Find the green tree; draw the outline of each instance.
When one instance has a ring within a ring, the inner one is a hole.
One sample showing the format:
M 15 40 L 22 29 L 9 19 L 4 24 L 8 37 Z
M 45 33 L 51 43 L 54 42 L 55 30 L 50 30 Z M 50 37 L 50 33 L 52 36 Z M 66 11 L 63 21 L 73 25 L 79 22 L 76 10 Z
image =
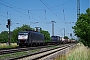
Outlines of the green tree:
M 45 42 L 50 42 L 51 41 L 50 37 L 50 33 L 47 31 L 41 30 L 41 33 L 45 35 L 44 36 Z
M 64 36 L 64 39 L 69 39 L 68 36 Z
M 35 30 L 28 25 L 24 25 L 20 27 L 17 27 L 17 28 L 13 30 L 12 37 L 11 41 L 13 42 L 17 42 L 18 32 L 28 30 Z M 45 31 L 41 29 L 41 33 L 44 34 L 45 41 L 48 42 L 50 41 L 50 35 L 48 31 Z
M 80 41 L 85 45 L 89 47 L 90 47 L 90 9 L 89 7 L 86 11 L 86 13 L 84 13 L 80 14 L 80 15 L 75 25 L 75 26 L 72 27 L 74 30 L 75 35 L 80 38 Z
M 12 39 L 12 42 L 17 42 L 18 32 L 28 30 L 33 30 L 33 28 L 32 28 L 28 25 L 24 25 L 20 27 L 17 27 L 17 28 L 13 30 L 12 37 L 11 41 Z
M 8 42 L 8 32 L 6 31 L 2 31 L 0 34 L 0 43 L 4 43 Z

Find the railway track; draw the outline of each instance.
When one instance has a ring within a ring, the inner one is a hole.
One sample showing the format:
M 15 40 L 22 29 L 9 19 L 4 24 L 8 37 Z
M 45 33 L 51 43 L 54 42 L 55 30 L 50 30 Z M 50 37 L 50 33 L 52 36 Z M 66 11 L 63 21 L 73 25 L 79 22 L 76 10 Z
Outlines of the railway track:
M 0 55 L 13 53 L 25 51 L 37 49 L 43 48 L 51 46 L 54 46 L 52 45 L 47 45 L 49 46 L 44 46 L 32 47 L 21 47 L 23 48 L 19 47 L 21 48 L 17 47 L 19 48 L 7 49 L 1 49 L 0 51 Z
M 5 49 L 7 50 L 3 49 L 5 50 L 0 50 L 0 55 L 13 53 L 18 52 L 24 51 L 30 49 L 28 48 L 29 49 L 25 48 L 15 48 L 11 49 Z
M 67 44 L 54 48 L 43 51 L 38 52 L 30 54 L 30 55 L 20 57 L 9 59 L 12 60 L 37 60 L 41 59 L 44 60 L 44 57 L 48 56 L 55 53 L 59 51 L 61 51 L 69 47 L 74 46 L 74 44 Z

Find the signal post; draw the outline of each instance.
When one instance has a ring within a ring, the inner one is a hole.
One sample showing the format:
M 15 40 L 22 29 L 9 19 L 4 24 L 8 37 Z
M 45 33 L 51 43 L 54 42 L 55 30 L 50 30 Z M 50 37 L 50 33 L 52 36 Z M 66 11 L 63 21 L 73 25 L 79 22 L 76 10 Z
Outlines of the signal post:
M 8 36 L 8 40 L 9 46 L 11 45 L 10 42 L 10 31 L 11 19 L 8 19 L 7 22 L 8 22 L 6 26 L 9 30 Z

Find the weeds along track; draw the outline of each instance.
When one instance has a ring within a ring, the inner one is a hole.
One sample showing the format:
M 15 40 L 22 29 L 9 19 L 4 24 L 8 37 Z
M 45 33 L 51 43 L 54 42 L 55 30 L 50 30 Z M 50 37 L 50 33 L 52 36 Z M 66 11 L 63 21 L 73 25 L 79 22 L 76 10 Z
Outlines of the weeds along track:
M 76 44 L 64 44 L 66 45 L 59 46 L 55 48 L 47 49 L 47 50 L 34 53 L 33 53 L 29 55 L 19 57 L 10 59 L 11 60 L 38 60 L 43 58 L 47 56 L 57 52 L 63 50 L 67 48 L 75 45 Z
M 9 49 L 1 49 L 0 51 L 0 55 L 13 53 L 26 51 L 31 50 L 33 50 L 43 48 L 51 46 L 54 46 L 52 45 L 47 45 L 49 46 L 44 46 L 32 47 L 21 47 Z

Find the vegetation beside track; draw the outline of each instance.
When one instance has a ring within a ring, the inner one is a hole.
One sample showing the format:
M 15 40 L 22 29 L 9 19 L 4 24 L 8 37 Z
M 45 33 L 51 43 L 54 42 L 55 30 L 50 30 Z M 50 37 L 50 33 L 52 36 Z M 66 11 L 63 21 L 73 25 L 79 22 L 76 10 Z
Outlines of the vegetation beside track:
M 72 50 L 66 55 L 62 55 L 55 59 L 56 60 L 90 60 L 90 48 L 87 47 L 82 44 L 78 44 L 77 47 Z
M 11 43 L 10 47 L 7 43 L 0 43 L 0 49 L 9 48 L 14 48 L 18 46 L 17 43 Z

